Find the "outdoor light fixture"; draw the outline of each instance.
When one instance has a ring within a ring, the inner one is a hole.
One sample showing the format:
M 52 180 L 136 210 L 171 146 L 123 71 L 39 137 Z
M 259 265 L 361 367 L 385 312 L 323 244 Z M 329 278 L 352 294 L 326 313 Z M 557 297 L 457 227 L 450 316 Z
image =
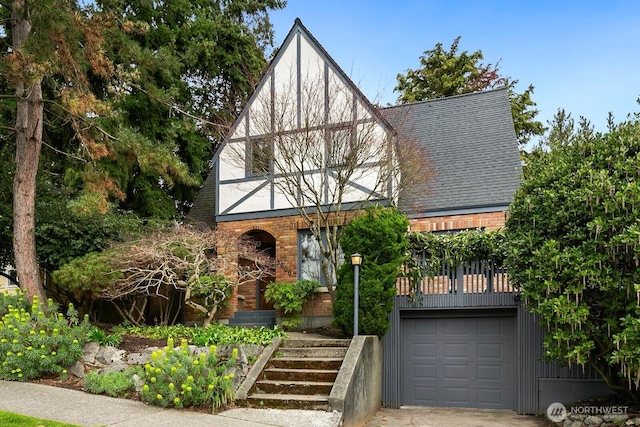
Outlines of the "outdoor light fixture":
M 359 269 L 362 262 L 363 257 L 359 253 L 351 254 L 351 261 L 354 268 L 354 336 L 358 336 L 358 321 L 359 299 L 358 293 L 359 283 Z
M 351 255 L 351 261 L 354 266 L 358 265 L 358 266 L 362 264 L 362 255 L 358 254 L 360 253 L 356 253 Z

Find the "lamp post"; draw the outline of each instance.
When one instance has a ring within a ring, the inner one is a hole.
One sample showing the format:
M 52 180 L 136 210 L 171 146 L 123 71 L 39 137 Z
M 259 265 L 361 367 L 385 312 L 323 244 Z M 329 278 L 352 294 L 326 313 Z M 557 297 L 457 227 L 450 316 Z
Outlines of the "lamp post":
M 362 262 L 362 257 L 359 253 L 351 254 L 351 261 L 354 268 L 354 336 L 358 336 L 358 321 L 359 299 L 358 293 L 359 283 L 359 269 Z

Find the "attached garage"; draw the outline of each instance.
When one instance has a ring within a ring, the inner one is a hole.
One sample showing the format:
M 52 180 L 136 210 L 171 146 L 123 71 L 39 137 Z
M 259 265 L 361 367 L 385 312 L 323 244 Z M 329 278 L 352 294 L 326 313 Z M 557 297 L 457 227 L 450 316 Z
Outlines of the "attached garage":
M 516 409 L 516 323 L 515 310 L 428 310 L 407 312 L 401 319 L 400 377 L 401 405 L 435 406 L 504 409 Z

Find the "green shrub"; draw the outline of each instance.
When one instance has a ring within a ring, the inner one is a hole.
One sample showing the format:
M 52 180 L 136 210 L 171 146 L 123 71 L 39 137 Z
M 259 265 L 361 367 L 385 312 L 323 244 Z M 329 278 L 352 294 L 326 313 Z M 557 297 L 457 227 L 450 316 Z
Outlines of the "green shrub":
M 175 349 L 173 339 L 168 339 L 167 345 L 164 349 L 153 352 L 151 356 L 152 360 L 145 365 L 143 377 L 145 381 L 141 394 L 141 399 L 146 402 L 164 407 L 172 407 L 181 408 L 191 406 L 198 407 L 211 405 L 213 411 L 234 401 L 233 374 L 225 374 L 230 368 L 234 366 L 237 358 L 237 349 L 234 349 L 231 359 L 222 362 L 217 358 L 215 346 L 211 346 L 208 354 L 204 352 L 198 355 L 191 354 L 187 346 L 187 341 L 183 339 L 179 348 Z
M 321 285 L 316 281 L 303 279 L 293 283 L 279 282 L 273 282 L 268 285 L 265 294 L 266 301 L 273 302 L 275 307 L 289 317 L 282 323 L 285 328 L 296 328 L 302 322 L 300 317 L 304 304 L 313 293 L 314 289 Z
M 91 341 L 96 342 L 101 346 L 110 346 L 117 347 L 120 343 L 122 339 L 121 335 L 117 334 L 107 334 L 104 330 L 97 327 L 92 327 L 89 331 L 87 335 L 87 341 Z
M 135 390 L 135 383 L 132 376 L 136 373 L 135 368 L 130 368 L 122 372 L 114 371 L 99 372 L 95 370 L 89 372 L 83 379 L 83 388 L 87 391 L 94 394 L 106 394 L 113 397 L 126 397 Z
M 0 292 L 0 316 L 3 316 L 9 312 L 9 307 L 28 310 L 30 308 L 30 304 L 28 299 L 26 295 L 19 289 L 14 293 Z
M 396 293 L 396 282 L 406 255 L 408 240 L 406 235 L 408 224 L 406 217 L 393 208 L 378 208 L 368 209 L 365 214 L 356 218 L 347 225 L 340 240 L 340 244 L 345 254 L 360 253 L 363 257 L 360 273 L 358 322 L 360 334 L 374 334 L 382 337 L 390 327 L 389 314 L 393 308 L 393 299 Z M 354 312 L 354 277 L 353 266 L 349 263 L 344 263 L 339 270 L 336 291 L 336 299 L 333 307 L 335 321 L 345 334 L 352 333 Z
M 44 373 L 66 374 L 65 367 L 70 365 L 79 359 L 89 326 L 87 318 L 82 322 L 78 322 L 77 313 L 72 305 L 68 306 L 67 317 L 57 312 L 55 304 L 49 299 L 47 305 L 41 304 L 35 296 L 30 311 L 20 308 L 9 306 L 9 312 L 3 316 L 0 322 L 0 379 L 26 381 L 37 377 Z

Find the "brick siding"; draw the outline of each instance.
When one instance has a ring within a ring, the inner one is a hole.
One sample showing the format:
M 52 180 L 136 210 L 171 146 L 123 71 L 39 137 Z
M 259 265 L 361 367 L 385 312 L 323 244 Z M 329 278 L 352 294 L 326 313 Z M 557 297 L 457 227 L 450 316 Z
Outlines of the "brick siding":
M 253 230 L 262 230 L 272 235 L 276 242 L 276 273 L 275 282 L 292 282 L 297 280 L 298 257 L 298 231 L 308 228 L 299 215 L 274 218 L 256 219 L 218 223 L 218 229 L 230 232 L 238 237 Z M 409 220 L 410 230 L 418 232 L 456 230 L 472 228 L 484 228 L 490 230 L 498 229 L 504 226 L 506 218 L 506 212 L 491 212 L 478 214 L 456 215 L 413 219 Z M 219 313 L 218 318 L 225 319 L 233 316 L 234 312 L 238 310 L 253 310 L 256 306 L 256 290 L 254 282 L 234 288 L 228 306 Z M 303 316 L 328 316 L 332 315 L 331 301 L 328 292 L 314 293 L 310 301 L 304 305 Z
M 409 220 L 410 224 L 410 230 L 417 232 L 431 232 L 453 230 L 484 228 L 488 230 L 493 230 L 498 229 L 504 226 L 506 221 L 506 212 L 505 211 L 495 212 L 474 214 L 431 217 Z

